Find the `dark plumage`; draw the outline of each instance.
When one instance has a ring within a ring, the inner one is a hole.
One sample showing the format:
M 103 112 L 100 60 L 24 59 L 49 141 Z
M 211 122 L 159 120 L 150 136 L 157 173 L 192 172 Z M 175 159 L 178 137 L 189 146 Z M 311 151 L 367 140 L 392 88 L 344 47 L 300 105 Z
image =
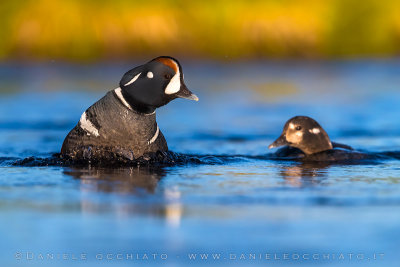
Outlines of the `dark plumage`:
M 119 88 L 108 92 L 105 96 L 91 106 L 83 113 L 79 122 L 70 132 L 65 139 L 61 151 L 62 156 L 74 160 L 82 160 L 103 161 L 120 159 L 132 161 L 141 157 L 146 157 L 158 152 L 168 151 L 167 143 L 157 124 L 156 119 L 155 109 L 166 104 L 172 100 L 179 97 L 198 101 L 197 97 L 188 90 L 183 80 L 182 69 L 177 60 L 169 57 L 159 57 L 143 65 L 128 71 L 121 80 Z

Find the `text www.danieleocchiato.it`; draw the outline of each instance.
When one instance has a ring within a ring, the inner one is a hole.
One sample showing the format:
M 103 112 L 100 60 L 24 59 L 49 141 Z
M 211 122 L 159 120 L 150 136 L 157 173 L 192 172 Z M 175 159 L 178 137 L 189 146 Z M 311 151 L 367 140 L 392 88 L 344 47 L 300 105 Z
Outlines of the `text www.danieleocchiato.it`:
M 172 261 L 176 260 L 195 261 L 346 261 L 372 261 L 383 260 L 385 255 L 384 253 L 360 253 L 356 252 L 338 253 L 188 253 L 182 254 L 160 253 L 75 253 L 62 253 L 40 252 L 16 252 L 13 257 L 19 261 L 85 261 L 89 260 L 104 261 Z

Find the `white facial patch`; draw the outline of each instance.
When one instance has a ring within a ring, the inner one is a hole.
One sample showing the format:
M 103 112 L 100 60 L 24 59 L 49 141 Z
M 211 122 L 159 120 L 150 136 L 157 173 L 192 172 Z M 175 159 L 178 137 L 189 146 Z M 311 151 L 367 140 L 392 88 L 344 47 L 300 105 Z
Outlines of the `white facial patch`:
M 177 93 L 180 89 L 181 85 L 180 80 L 180 75 L 179 68 L 177 72 L 170 81 L 165 90 L 165 94 L 172 94 Z
M 87 119 L 86 114 L 86 110 L 82 115 L 79 122 L 82 129 L 86 131 L 87 135 L 91 135 L 92 134 L 97 137 L 99 136 L 99 133 L 97 128 Z
M 157 138 L 159 134 L 159 128 L 157 124 L 157 128 L 155 133 L 153 137 L 148 141 L 148 145 L 152 144 L 153 143 L 154 143 Z
M 125 86 L 127 86 L 131 84 L 137 80 L 141 73 L 138 74 L 132 78 L 129 82 L 124 85 Z
M 132 110 L 131 106 L 129 105 L 125 99 L 122 94 L 122 91 L 120 87 L 117 88 L 113 91 L 115 92 L 117 96 L 123 104 L 123 106 L 124 104 L 127 108 Z
M 303 132 L 299 131 L 298 130 L 295 134 L 297 135 L 295 136 L 302 137 L 303 136 Z
M 151 79 L 152 78 L 154 77 L 152 72 L 148 72 L 147 75 L 147 77 Z
M 320 133 L 320 129 L 318 128 L 312 128 L 314 129 L 310 129 L 309 132 L 313 134 L 319 134 Z
M 295 125 L 292 123 L 290 123 L 289 126 L 290 129 L 295 129 Z

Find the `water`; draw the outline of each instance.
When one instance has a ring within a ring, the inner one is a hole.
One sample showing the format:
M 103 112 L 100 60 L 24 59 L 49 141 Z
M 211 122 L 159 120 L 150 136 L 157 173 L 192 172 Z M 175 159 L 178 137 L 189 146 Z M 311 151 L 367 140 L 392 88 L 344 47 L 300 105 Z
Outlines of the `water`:
M 97 168 L 35 167 L 19 167 L 10 165 L 16 160 L 31 156 L 46 157 L 59 150 L 66 134 L 76 124 L 84 110 L 111 89 L 116 88 L 122 73 L 138 63 L 108 63 L 92 65 L 76 65 L 53 62 L 36 64 L 4 63 L 0 65 L 0 235 L 0 257 L 3 266 L 61 266 L 102 264 L 106 266 L 139 264 L 176 266 L 199 265 L 272 265 L 397 266 L 400 243 L 400 161 L 395 159 L 352 165 L 319 165 L 285 161 L 273 161 L 259 156 L 270 152 L 266 148 L 279 135 L 286 120 L 295 115 L 308 115 L 320 122 L 332 139 L 369 152 L 400 151 L 400 89 L 400 63 L 394 60 L 361 60 L 340 62 L 247 62 L 226 64 L 210 62 L 182 62 L 188 87 L 200 97 L 200 102 L 177 100 L 158 110 L 158 122 L 172 151 L 211 159 L 208 164 L 191 164 L 180 166 L 108 169 Z M 192 253 L 209 253 L 209 260 L 202 260 L 200 254 L 192 261 Z M 221 254 L 219 260 L 212 258 L 212 254 Z

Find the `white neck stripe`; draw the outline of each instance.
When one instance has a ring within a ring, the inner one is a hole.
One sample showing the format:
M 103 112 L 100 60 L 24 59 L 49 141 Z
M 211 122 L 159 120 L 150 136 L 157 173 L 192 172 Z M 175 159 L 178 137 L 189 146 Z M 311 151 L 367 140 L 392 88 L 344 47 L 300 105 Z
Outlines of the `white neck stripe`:
M 149 145 L 155 142 L 155 141 L 158 137 L 159 133 L 159 128 L 157 124 L 157 128 L 155 133 L 153 137 L 148 141 L 148 145 Z
M 129 104 L 125 99 L 122 94 L 122 90 L 119 86 L 118 88 L 114 89 L 114 91 L 118 98 L 122 103 L 125 106 L 129 109 L 133 111 L 132 107 Z M 151 115 L 155 114 L 155 111 L 151 112 L 153 113 L 139 113 L 142 114 L 148 116 L 146 115 Z
M 132 78 L 129 82 L 124 85 L 125 86 L 127 86 L 131 84 L 137 80 L 141 73 L 138 74 Z
M 119 99 L 123 104 L 124 105 L 129 109 L 132 110 L 131 106 L 129 105 L 125 99 L 122 94 L 122 91 L 120 87 L 119 87 L 114 90 L 114 91 Z

